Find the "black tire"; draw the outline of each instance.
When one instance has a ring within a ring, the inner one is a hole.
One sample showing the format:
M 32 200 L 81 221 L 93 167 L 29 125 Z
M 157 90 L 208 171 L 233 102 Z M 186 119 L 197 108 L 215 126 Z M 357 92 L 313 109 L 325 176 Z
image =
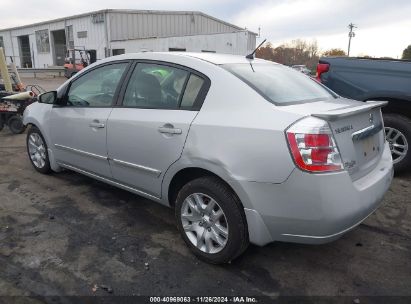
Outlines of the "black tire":
M 397 130 L 401 132 L 404 136 L 406 140 L 408 145 L 408 149 L 407 153 L 403 159 L 396 163 L 394 163 L 394 169 L 396 173 L 404 172 L 411 169 L 411 150 L 410 152 L 411 146 L 411 120 L 404 116 L 397 114 L 393 114 L 383 114 L 384 123 L 385 127 L 389 127 Z
M 21 116 L 17 115 L 13 115 L 8 119 L 7 124 L 11 132 L 15 134 L 20 134 L 24 132 L 26 128 L 23 123 L 22 118 Z
M 38 128 L 34 126 L 31 126 L 28 131 L 26 139 L 26 143 L 27 151 L 29 159 L 35 170 L 43 174 L 48 174 L 52 172 L 50 165 L 46 141 Z M 43 167 L 40 167 L 36 165 L 33 161 L 30 156 L 29 146 L 29 142 L 30 136 L 33 134 L 38 134 L 42 140 L 45 148 L 45 162 Z
M 228 263 L 243 253 L 249 245 L 248 230 L 244 210 L 240 201 L 230 188 L 226 184 L 216 177 L 206 176 L 191 181 L 184 185 L 178 193 L 175 204 L 175 215 L 178 228 L 185 242 L 195 255 L 202 260 L 209 263 L 216 264 Z M 228 227 L 228 235 L 226 244 L 221 251 L 214 253 L 207 253 L 197 248 L 190 240 L 187 236 L 184 230 L 181 218 L 181 214 L 184 200 L 193 193 L 201 193 L 212 197 L 217 203 L 224 213 Z

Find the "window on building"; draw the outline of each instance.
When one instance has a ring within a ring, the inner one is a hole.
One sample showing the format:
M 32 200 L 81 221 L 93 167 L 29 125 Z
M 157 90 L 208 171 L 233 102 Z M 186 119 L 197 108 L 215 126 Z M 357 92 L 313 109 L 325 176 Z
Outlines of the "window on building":
M 44 29 L 46 30 L 40 30 L 35 32 L 36 41 L 37 49 L 38 53 L 48 53 L 50 52 L 50 48 L 49 35 L 48 29 Z
M 173 51 L 178 52 L 184 52 L 187 50 L 184 48 L 169 48 L 170 53 L 171 52 L 175 52 Z
M 3 47 L 4 49 L 4 43 L 3 36 L 0 36 L 0 47 Z
M 87 31 L 81 31 L 77 32 L 77 37 L 80 38 L 87 38 Z
M 71 25 L 67 26 L 66 27 L 66 31 L 67 43 L 69 49 L 74 49 L 74 43 L 73 26 Z
M 216 53 L 216 51 L 208 50 L 201 50 L 201 52 L 210 53 Z
M 113 49 L 112 52 L 113 56 L 124 54 L 125 54 L 125 49 Z
M 102 13 L 95 13 L 91 15 L 92 21 L 92 23 L 103 23 L 104 21 L 104 14 Z

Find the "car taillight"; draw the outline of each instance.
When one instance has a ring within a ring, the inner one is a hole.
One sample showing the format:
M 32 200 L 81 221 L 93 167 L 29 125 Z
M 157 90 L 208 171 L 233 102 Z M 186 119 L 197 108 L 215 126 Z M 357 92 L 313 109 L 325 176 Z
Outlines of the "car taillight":
M 316 76 L 316 80 L 320 82 L 321 82 L 321 74 L 329 71 L 329 67 L 330 65 L 326 63 L 319 63 L 317 66 Z
M 304 171 L 315 172 L 326 172 L 339 171 L 344 169 L 341 159 L 341 157 L 330 128 L 326 121 L 312 117 L 308 117 L 299 121 L 290 127 L 286 132 L 287 138 L 292 156 L 297 166 Z

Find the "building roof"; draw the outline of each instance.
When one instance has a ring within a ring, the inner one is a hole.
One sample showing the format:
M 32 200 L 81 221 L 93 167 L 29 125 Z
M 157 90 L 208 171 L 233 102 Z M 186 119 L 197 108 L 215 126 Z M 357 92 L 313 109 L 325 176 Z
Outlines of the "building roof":
M 231 27 L 239 31 L 243 31 L 247 29 L 245 29 L 212 16 L 206 14 L 199 11 L 177 11 L 155 10 L 145 10 L 123 9 L 104 9 L 70 16 L 34 23 L 15 27 L 5 28 L 0 28 L 0 32 L 26 28 L 34 26 L 38 26 L 61 21 L 83 17 L 89 16 L 94 14 L 103 13 L 108 13 L 112 12 L 117 13 L 122 13 L 151 14 L 155 14 L 159 15 L 164 14 L 169 14 L 167 15 L 174 14 L 179 15 L 183 14 L 190 15 L 198 15 L 206 17 Z M 256 33 L 248 30 L 247 31 L 253 34 L 257 35 Z

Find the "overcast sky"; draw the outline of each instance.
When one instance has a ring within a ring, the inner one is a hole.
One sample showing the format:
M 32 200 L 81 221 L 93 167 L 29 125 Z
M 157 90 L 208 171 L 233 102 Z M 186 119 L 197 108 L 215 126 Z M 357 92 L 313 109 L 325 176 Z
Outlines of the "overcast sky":
M 91 1 L 83 0 L 24 0 L 0 0 L 0 28 L 12 27 L 101 9 L 112 8 L 167 10 L 198 10 L 256 32 L 261 26 L 261 36 L 276 45 L 298 38 L 310 40 L 316 38 L 321 49 L 338 48 L 347 49 L 348 39 L 348 25 L 351 21 L 358 26 L 351 50 L 353 55 L 390 56 L 395 58 L 400 57 L 404 48 L 411 43 L 411 0 L 251 0 L 247 1 L 229 0 L 125 0 L 118 1 L 108 0 Z

